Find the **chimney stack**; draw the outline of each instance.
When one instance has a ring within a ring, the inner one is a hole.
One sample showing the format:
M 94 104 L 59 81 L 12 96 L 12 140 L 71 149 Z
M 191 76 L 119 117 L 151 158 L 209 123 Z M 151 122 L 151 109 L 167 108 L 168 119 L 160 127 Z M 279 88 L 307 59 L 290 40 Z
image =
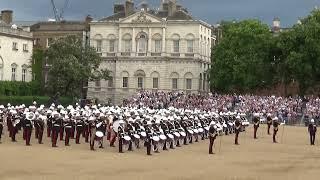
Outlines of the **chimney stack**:
M 168 7 L 168 16 L 173 16 L 176 11 L 176 7 L 177 9 L 176 4 L 175 0 L 169 0 Z
M 125 3 L 125 15 L 126 17 L 129 16 L 133 11 L 134 13 L 134 4 L 132 0 L 127 0 Z
M 11 24 L 12 23 L 13 15 L 13 11 L 11 10 L 4 10 L 2 11 L 1 12 L 1 17 L 2 21 L 6 23 L 7 24 Z
M 280 30 L 280 19 L 276 17 L 275 19 L 274 17 L 273 24 L 273 28 L 272 28 L 274 32 L 279 32 Z
M 121 13 L 119 12 L 124 12 L 125 10 L 125 8 L 123 4 L 114 4 L 114 14 Z
M 176 4 L 176 10 L 178 11 L 182 10 L 182 6 L 178 4 L 177 6 Z
M 142 10 L 145 12 L 149 11 L 148 10 L 148 4 L 145 2 L 141 4 Z

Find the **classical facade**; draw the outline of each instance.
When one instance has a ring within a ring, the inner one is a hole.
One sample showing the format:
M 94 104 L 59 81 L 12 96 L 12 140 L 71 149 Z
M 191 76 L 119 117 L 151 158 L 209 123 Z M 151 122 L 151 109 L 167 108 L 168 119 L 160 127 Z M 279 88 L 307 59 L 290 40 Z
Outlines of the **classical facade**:
M 110 70 L 111 79 L 106 81 L 102 80 L 94 82 L 89 82 L 88 93 L 88 98 L 97 98 L 103 102 L 110 102 L 116 104 L 121 104 L 124 99 L 141 90 L 183 91 L 187 93 L 195 93 L 205 91 L 209 91 L 207 70 L 210 68 L 210 61 L 212 38 L 211 33 L 212 27 L 208 24 L 200 20 L 196 20 L 181 6 L 170 0 L 167 1 L 163 0 L 159 11 L 149 9 L 147 4 L 141 4 L 141 11 L 135 11 L 133 2 L 127 1 L 123 4 L 116 4 L 114 7 L 114 14 L 98 21 L 93 21 L 90 25 L 90 43 L 103 58 L 103 62 L 99 67 Z
M 27 82 L 32 80 L 32 76 L 31 69 L 29 68 L 31 60 L 32 52 L 33 48 L 32 33 L 24 31 L 18 28 L 14 25 L 12 25 L 12 11 L 7 10 L 1 12 L 0 25 L 0 81 L 23 81 Z

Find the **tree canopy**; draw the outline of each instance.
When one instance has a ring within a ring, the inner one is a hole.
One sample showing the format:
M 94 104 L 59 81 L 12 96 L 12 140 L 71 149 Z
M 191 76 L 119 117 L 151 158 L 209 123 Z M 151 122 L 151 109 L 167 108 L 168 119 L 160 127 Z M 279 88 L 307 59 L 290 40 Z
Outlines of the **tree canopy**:
M 215 47 L 212 59 L 212 66 L 210 74 L 211 84 L 215 90 L 223 92 L 246 92 L 266 86 L 273 86 L 280 83 L 285 85 L 285 86 L 293 82 L 298 83 L 300 94 L 305 94 L 308 90 L 316 88 L 320 81 L 320 10 L 314 10 L 305 18 L 301 20 L 301 23 L 296 24 L 291 28 L 285 29 L 278 34 L 272 33 L 267 25 L 257 20 L 246 20 L 238 22 L 222 22 L 223 34 L 223 38 L 220 44 Z
M 50 65 L 48 81 L 46 85 L 47 86 L 47 90 L 50 94 L 54 94 L 59 93 L 64 96 L 83 96 L 86 94 L 86 90 L 82 88 L 87 84 L 88 80 L 93 80 L 108 79 L 108 71 L 103 69 L 99 68 L 101 62 L 101 58 L 96 52 L 94 48 L 88 46 L 84 46 L 82 40 L 76 36 L 67 36 L 67 37 L 58 39 L 52 44 L 51 44 L 46 53 L 47 59 Z

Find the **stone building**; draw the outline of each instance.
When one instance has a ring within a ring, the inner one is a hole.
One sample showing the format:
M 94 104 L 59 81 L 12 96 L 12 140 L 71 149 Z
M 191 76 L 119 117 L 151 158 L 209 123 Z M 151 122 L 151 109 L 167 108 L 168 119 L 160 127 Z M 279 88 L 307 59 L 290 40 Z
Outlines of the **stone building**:
M 24 31 L 20 29 L 14 24 L 12 24 L 13 11 L 9 10 L 1 11 L 0 18 L 0 81 L 22 81 L 27 82 L 32 80 L 32 73 L 29 67 L 31 60 L 32 52 L 33 48 L 32 43 L 32 33 Z
M 86 21 L 63 21 L 59 22 L 53 21 L 39 22 L 35 24 L 33 24 L 30 28 L 30 30 L 33 34 L 33 44 L 35 49 L 39 48 L 40 49 L 46 50 L 54 40 L 64 37 L 72 35 L 78 36 L 79 38 L 83 38 L 84 42 L 88 42 L 89 40 L 89 26 L 88 22 L 92 21 L 91 17 L 87 16 L 85 20 Z M 36 75 L 42 77 L 36 79 L 41 79 L 44 83 L 47 81 L 48 77 L 48 71 L 50 67 L 50 63 L 45 60 L 42 63 L 42 74 Z
M 110 70 L 111 79 L 107 81 L 103 80 L 94 82 L 89 82 L 88 93 L 88 98 L 97 98 L 102 102 L 110 102 L 116 104 L 120 104 L 124 99 L 141 90 L 183 91 L 187 93 L 193 93 L 209 91 L 207 70 L 210 68 L 210 61 L 212 38 L 211 34 L 212 28 L 208 23 L 195 19 L 189 14 L 187 10 L 173 0 L 162 0 L 161 7 L 157 10 L 150 10 L 147 3 L 141 3 L 141 8 L 137 11 L 132 1 L 127 0 L 124 4 L 114 4 L 114 14 L 108 17 L 90 23 L 90 40 L 91 44 L 103 58 L 103 62 L 99 67 Z

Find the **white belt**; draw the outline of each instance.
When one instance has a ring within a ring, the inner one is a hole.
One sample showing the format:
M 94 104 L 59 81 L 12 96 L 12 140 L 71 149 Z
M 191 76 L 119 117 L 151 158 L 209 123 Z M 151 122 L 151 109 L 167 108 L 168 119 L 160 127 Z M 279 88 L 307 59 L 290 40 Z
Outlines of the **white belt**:
M 72 128 L 72 126 L 66 126 L 66 128 Z
M 59 127 L 61 125 L 55 125 L 53 126 Z
M 26 126 L 30 126 L 28 123 Z
M 78 127 L 82 127 L 82 125 L 77 125 Z

